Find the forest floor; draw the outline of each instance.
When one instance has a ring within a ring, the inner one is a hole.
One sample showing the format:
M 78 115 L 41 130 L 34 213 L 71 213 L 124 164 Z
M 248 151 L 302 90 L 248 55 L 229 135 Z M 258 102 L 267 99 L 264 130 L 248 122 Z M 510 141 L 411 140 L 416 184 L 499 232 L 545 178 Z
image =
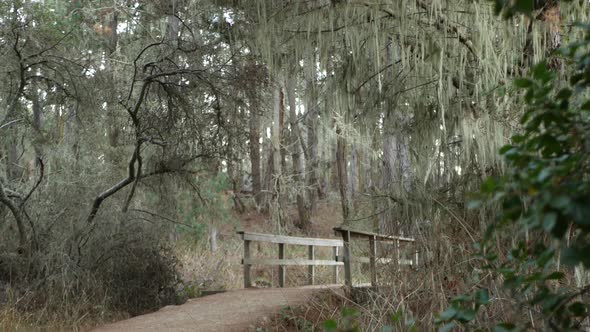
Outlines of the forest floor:
M 340 293 L 341 286 L 337 285 L 327 285 L 323 286 L 308 286 L 292 288 L 240 289 L 189 300 L 187 303 L 177 306 L 167 306 L 156 312 L 139 316 L 126 320 L 104 326 L 94 330 L 94 332 L 106 332 L 123 331 L 127 332 L 144 331 L 162 331 L 166 332 L 195 331 L 203 332 L 224 331 L 256 331 L 257 327 L 266 323 L 274 316 L 278 314 L 283 310 L 288 310 L 303 305 L 312 300 L 313 296 L 323 291 L 329 290 Z

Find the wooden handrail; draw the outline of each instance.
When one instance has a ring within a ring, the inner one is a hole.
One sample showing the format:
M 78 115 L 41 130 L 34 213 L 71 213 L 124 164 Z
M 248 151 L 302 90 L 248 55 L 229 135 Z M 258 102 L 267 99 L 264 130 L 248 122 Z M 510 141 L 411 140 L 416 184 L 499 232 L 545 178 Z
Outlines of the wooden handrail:
M 315 266 L 333 266 L 333 283 L 338 284 L 338 267 L 345 264 L 337 260 L 338 254 L 338 248 L 343 246 L 343 241 L 336 239 L 326 239 L 288 236 L 240 231 L 238 233 L 244 242 L 244 257 L 242 261 L 244 268 L 244 287 L 247 288 L 251 287 L 251 277 L 250 273 L 251 265 L 279 265 L 279 286 L 284 288 L 286 276 L 286 266 L 294 265 L 303 266 L 308 266 L 308 284 L 313 285 L 315 282 Z M 253 259 L 250 255 L 250 241 L 264 242 L 278 244 L 278 259 Z M 308 247 L 308 255 L 307 259 L 287 259 L 286 256 L 287 245 L 300 245 Z M 332 260 L 319 260 L 315 259 L 315 246 L 332 247 L 334 256 Z
M 343 241 L 338 239 L 323 239 L 319 238 L 299 237 L 288 236 L 269 234 L 258 233 L 250 232 L 240 231 L 237 233 L 241 235 L 243 240 L 247 240 L 254 241 L 274 243 L 280 244 L 281 243 L 285 244 L 302 245 L 321 246 L 332 247 L 336 246 L 343 247 Z
M 332 229 L 338 233 L 346 232 L 350 232 L 351 237 L 362 237 L 367 238 L 374 237 L 381 242 L 397 241 L 408 242 L 415 242 L 415 238 L 403 237 L 399 236 L 387 235 L 376 233 L 364 231 L 355 230 L 344 227 L 336 227 Z
M 369 241 L 369 256 L 368 260 L 371 278 L 371 286 L 377 287 L 377 279 L 376 266 L 377 262 L 388 262 L 392 259 L 377 259 L 377 242 L 381 242 L 394 244 L 396 251 L 396 260 L 399 265 L 411 265 L 416 266 L 418 263 L 418 252 L 415 253 L 415 260 L 401 259 L 399 248 L 401 242 L 415 243 L 415 239 L 406 237 L 386 235 L 382 234 L 355 230 L 344 227 L 336 227 L 332 229 L 343 237 L 343 256 L 341 260 L 344 261 L 345 282 L 346 286 L 352 287 L 352 277 L 351 262 L 358 261 L 364 262 L 368 259 L 363 257 L 357 258 L 352 256 L 350 245 L 352 238 L 363 238 Z M 337 260 L 341 259 L 337 256 Z
M 329 260 L 302 259 L 255 259 L 249 258 L 251 259 L 243 259 L 243 264 L 256 265 L 295 265 L 300 266 L 304 265 L 311 266 L 342 266 L 344 265 L 343 261 Z
M 286 266 L 308 266 L 308 284 L 313 285 L 315 281 L 315 266 L 333 266 L 333 283 L 337 284 L 339 275 L 338 266 L 344 266 L 346 286 L 352 286 L 351 263 L 355 262 L 370 263 L 371 282 L 372 286 L 377 286 L 376 264 L 396 261 L 400 265 L 417 265 L 419 254 L 415 253 L 415 260 L 401 258 L 399 252 L 400 242 L 415 243 L 415 239 L 407 237 L 394 236 L 354 230 L 343 227 L 335 227 L 334 231 L 342 236 L 342 240 L 287 236 L 243 231 L 237 232 L 244 242 L 244 255 L 242 261 L 244 268 L 244 288 L 252 287 L 250 271 L 252 265 L 279 265 L 279 286 L 284 288 L 286 276 Z M 250 241 L 264 242 L 278 244 L 278 259 L 258 258 L 252 258 L 250 254 Z M 363 238 L 369 240 L 370 257 L 353 257 L 350 248 L 350 243 L 353 238 Z M 308 247 L 308 259 L 286 259 L 287 245 L 300 245 Z M 397 254 L 396 259 L 388 258 L 377 258 L 377 242 L 394 244 Z M 315 260 L 315 246 L 326 247 L 333 247 L 333 259 L 327 260 Z M 339 247 L 343 247 L 343 256 L 339 256 Z

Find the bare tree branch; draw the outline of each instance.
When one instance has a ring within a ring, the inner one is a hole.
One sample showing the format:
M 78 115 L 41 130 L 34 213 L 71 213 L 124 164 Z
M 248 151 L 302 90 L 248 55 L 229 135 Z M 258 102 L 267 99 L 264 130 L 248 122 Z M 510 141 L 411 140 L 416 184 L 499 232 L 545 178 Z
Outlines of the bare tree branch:
M 15 123 L 24 120 L 22 119 L 17 119 L 10 121 L 4 124 L 0 125 L 0 129 L 2 129 L 11 125 Z
M 90 212 L 87 218 L 87 223 L 91 223 L 93 222 L 100 207 L 103 201 L 128 185 L 134 181 L 136 176 L 135 169 L 135 164 L 138 158 L 140 151 L 141 141 L 137 141 L 135 147 L 134 152 L 129 162 L 128 167 L 128 173 L 127 177 L 108 189 L 97 196 L 94 201 Z

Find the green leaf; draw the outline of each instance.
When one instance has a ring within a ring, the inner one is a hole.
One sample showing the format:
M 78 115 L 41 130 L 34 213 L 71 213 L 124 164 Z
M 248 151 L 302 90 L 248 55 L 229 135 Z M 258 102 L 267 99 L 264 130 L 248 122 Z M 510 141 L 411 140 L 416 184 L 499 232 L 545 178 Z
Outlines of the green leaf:
M 514 148 L 512 147 L 514 146 L 508 145 L 504 145 L 506 146 L 501 147 L 499 151 L 499 153 L 503 155 L 504 154 Z
M 544 181 L 552 175 L 552 171 L 551 169 L 546 167 L 547 168 L 544 168 L 540 171 L 538 177 L 537 175 L 537 180 L 538 182 L 542 182 Z
M 467 203 L 467 208 L 471 210 L 479 208 L 482 204 L 483 203 L 479 200 L 469 200 Z
M 545 214 L 543 218 L 543 229 L 548 232 L 551 232 L 553 229 L 556 223 L 557 219 L 557 214 L 552 212 Z
M 401 310 L 397 310 L 391 317 L 391 322 L 394 323 L 399 322 L 401 320 L 403 312 Z
M 336 332 L 338 327 L 336 321 L 332 320 L 325 320 L 323 324 L 323 328 L 325 332 Z
M 560 195 L 553 199 L 550 203 L 551 206 L 558 209 L 563 209 L 569 206 L 571 201 L 571 200 L 568 196 L 562 195 Z
M 590 229 L 590 197 L 584 197 L 586 198 L 577 199 L 572 202 L 571 207 L 571 212 L 573 216 L 575 223 L 583 228 Z
M 548 275 L 543 278 L 545 280 L 559 280 L 563 278 L 564 277 L 564 273 L 556 271 Z
M 545 311 L 549 311 L 553 310 L 560 301 L 562 297 L 549 293 L 543 298 L 542 307 Z
M 489 302 L 489 296 L 488 291 L 484 289 L 479 289 L 475 294 L 474 299 L 477 304 L 482 305 L 487 305 Z
M 476 313 L 476 311 L 472 309 L 466 309 L 459 311 L 456 317 L 456 319 L 462 322 L 469 322 L 475 319 Z
M 533 81 L 529 79 L 525 78 L 514 79 L 514 85 L 519 88 L 527 88 L 532 86 L 533 85 Z
M 454 297 L 449 301 L 454 304 L 456 304 L 454 305 L 464 302 L 469 301 L 471 300 L 471 296 L 466 295 L 462 294 L 463 295 L 458 295 Z
M 558 99 L 569 99 L 572 95 L 572 90 L 567 88 L 564 88 L 559 91 L 556 97 Z
M 546 63 L 545 62 L 541 62 L 533 67 L 532 73 L 534 78 L 543 82 L 544 83 L 546 83 L 552 79 L 552 75 L 548 68 Z M 532 0 L 529 1 L 532 3 Z
M 586 313 L 587 309 L 585 304 L 580 302 L 573 302 L 568 308 L 569 311 L 575 316 L 581 317 L 586 316 Z
M 493 178 L 488 178 L 482 183 L 481 188 L 482 192 L 487 193 L 491 193 L 495 190 L 496 186 L 496 184 Z
M 533 0 L 516 0 L 516 1 L 513 7 L 515 11 L 525 14 L 529 14 L 533 11 L 534 7 L 533 4 Z
M 582 104 L 581 109 L 582 110 L 586 111 L 590 111 L 590 100 Z
M 509 332 L 518 331 L 515 325 L 511 323 L 502 323 L 495 326 L 492 331 L 495 332 Z
M 458 313 L 457 309 L 453 308 L 455 307 L 450 307 L 445 310 L 445 311 L 441 313 L 438 319 L 441 321 L 447 321 L 455 318 L 455 317 Z
M 514 135 L 513 137 L 512 135 L 512 140 L 515 144 L 519 144 L 525 141 L 525 136 L 521 135 Z

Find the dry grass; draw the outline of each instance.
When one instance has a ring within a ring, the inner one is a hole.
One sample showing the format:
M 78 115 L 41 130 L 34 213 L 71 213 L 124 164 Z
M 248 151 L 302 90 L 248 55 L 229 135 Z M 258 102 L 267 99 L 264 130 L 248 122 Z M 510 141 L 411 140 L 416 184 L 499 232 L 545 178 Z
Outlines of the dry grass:
M 182 279 L 182 290 L 188 298 L 201 296 L 202 291 L 211 290 L 225 290 L 241 288 L 243 284 L 242 270 L 240 263 L 242 256 L 242 248 L 241 242 L 237 238 L 219 242 L 219 249 L 215 252 L 211 252 L 204 244 L 189 245 L 180 243 L 176 245 L 175 252 L 180 264 L 179 266 Z

